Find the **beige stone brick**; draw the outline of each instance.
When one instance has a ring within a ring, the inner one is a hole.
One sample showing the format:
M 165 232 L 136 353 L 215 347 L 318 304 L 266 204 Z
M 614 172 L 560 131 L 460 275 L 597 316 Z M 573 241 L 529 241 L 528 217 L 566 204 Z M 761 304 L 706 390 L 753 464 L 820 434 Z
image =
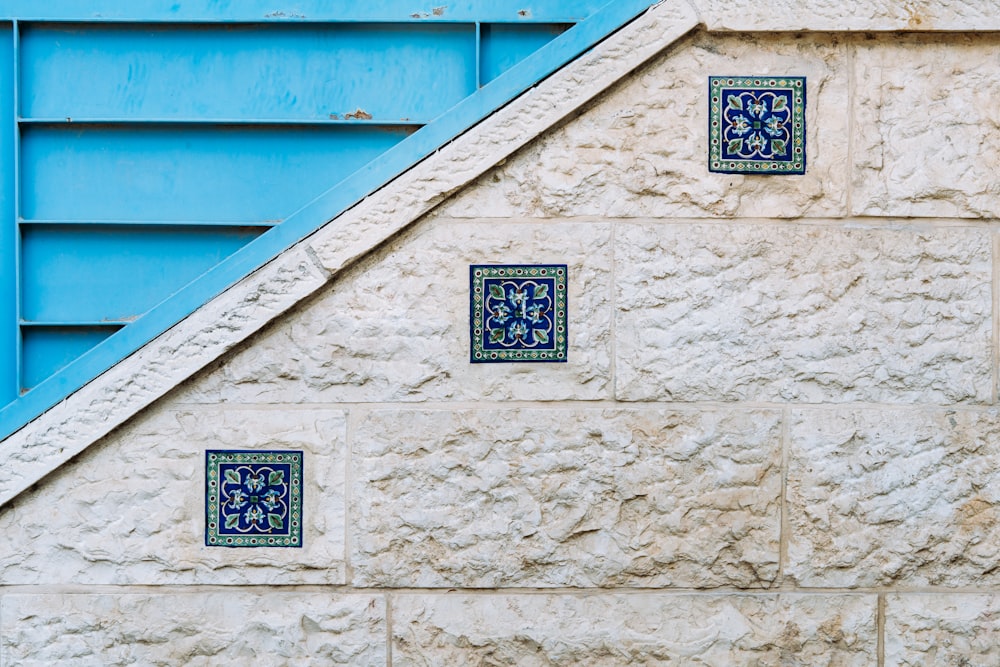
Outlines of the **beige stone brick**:
M 899 229 L 760 224 L 681 223 L 675 224 L 621 224 L 616 232 L 616 395 L 623 400 L 737 400 L 823 402 L 985 402 L 991 399 L 991 253 L 989 232 L 977 229 Z
M 944 2 L 933 0 L 922 0 L 903 2 L 896 0 L 692 0 L 704 24 L 712 30 L 755 31 L 787 31 L 791 30 L 834 31 L 916 30 L 923 31 L 952 31 L 1000 30 L 1000 17 L 994 0 L 955 0 Z
M 188 389 L 181 400 L 216 402 L 361 402 L 488 399 L 505 400 L 590 400 L 609 397 L 611 296 L 611 225 L 601 224 L 468 223 L 460 224 L 429 224 L 406 236 L 344 277 L 322 296 L 283 321 Z M 470 364 L 469 264 L 568 264 L 569 356 L 568 363 L 506 363 Z
M 1000 451 L 1000 414 L 996 411 L 967 411 L 892 409 L 794 410 L 790 425 L 790 458 L 787 483 L 789 536 L 787 575 L 801 585 L 827 587 L 884 586 L 996 586 L 1000 581 L 996 568 L 1000 539 L 997 529 L 1000 503 L 1000 473 L 996 464 Z
M 987 666 L 1000 664 L 1000 597 L 995 594 L 891 594 L 886 596 L 885 647 L 885 667 L 922 667 L 929 665 L 956 667 Z
M 3 664 L 42 667 L 144 665 L 206 667 L 220 665 L 315 665 L 374 666 L 386 664 L 385 602 L 382 596 L 309 593 L 228 591 L 224 592 L 69 594 L 30 594 L 6 595 L 2 598 Z
M 996 176 L 1000 166 L 1000 109 L 995 101 L 1000 98 L 1000 80 L 996 55 L 1000 45 L 1000 38 L 995 35 L 934 36 L 888 36 L 858 42 L 856 57 L 856 90 L 854 132 L 854 171 L 852 177 L 852 213 L 859 215 L 989 218 L 1000 217 L 1000 188 Z
M 672 412 L 663 410 L 539 409 L 432 411 L 379 410 L 371 413 L 357 426 L 353 452 L 354 466 L 351 555 L 356 585 L 404 587 L 623 586 L 766 587 L 777 575 L 780 479 L 780 423 L 777 411 Z
M 339 583 L 344 582 L 345 518 L 345 412 L 333 410 L 174 409 L 169 407 L 154 409 L 59 470 L 0 511 L 0 580 L 5 584 L 254 584 Z M 206 449 L 300 449 L 304 451 L 303 548 L 250 547 L 246 548 L 205 547 L 205 453 Z
M 584 596 L 554 595 L 399 595 L 393 601 L 393 666 L 402 667 L 421 665 L 516 665 L 523 667 L 562 665 L 593 667 L 675 665 L 708 665 L 719 667 L 742 665 L 827 665 L 867 667 L 876 663 L 875 595 L 686 595 L 652 594 L 622 595 L 604 593 Z
M 711 35 L 701 34 L 682 40 L 660 58 L 625 80 L 577 117 L 534 142 L 444 207 L 442 215 L 473 217 L 529 216 L 534 217 L 600 216 L 609 217 L 761 217 L 840 216 L 846 213 L 848 88 L 847 49 L 839 36 Z M 800 176 L 746 176 L 708 172 L 708 77 L 712 75 L 779 75 L 807 77 L 807 173 Z

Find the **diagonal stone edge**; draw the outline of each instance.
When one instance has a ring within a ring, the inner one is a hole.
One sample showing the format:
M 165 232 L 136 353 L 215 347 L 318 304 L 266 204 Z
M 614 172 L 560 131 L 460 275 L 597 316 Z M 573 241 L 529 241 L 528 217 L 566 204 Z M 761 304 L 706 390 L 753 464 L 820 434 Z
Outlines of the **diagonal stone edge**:
M 329 282 L 344 268 L 408 226 L 460 188 L 468 184 L 695 28 L 700 20 L 688 2 L 662 1 L 567 65 L 312 234 L 243 279 L 69 397 L 0 442 L 0 507 L 96 442 Z

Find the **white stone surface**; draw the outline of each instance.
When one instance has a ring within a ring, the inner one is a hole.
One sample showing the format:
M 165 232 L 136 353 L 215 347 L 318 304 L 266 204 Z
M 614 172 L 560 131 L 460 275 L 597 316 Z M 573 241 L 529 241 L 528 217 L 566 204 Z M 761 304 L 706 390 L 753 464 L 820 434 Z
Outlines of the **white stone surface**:
M 805 409 L 792 412 L 790 427 L 790 457 L 787 483 L 789 540 L 786 576 L 801 585 L 813 587 L 901 586 L 996 587 L 1000 582 L 997 566 L 1000 537 L 997 528 L 1000 515 L 1000 414 L 995 411 L 952 411 L 921 409 Z
M 225 591 L 219 592 L 108 594 L 46 594 L 4 595 L 2 599 L 2 659 L 4 666 L 45 667 L 76 667 L 140 665 L 151 667 L 242 665 L 268 666 L 341 665 L 355 667 L 386 665 L 385 601 L 382 596 L 309 593 Z
M 289 403 L 454 400 L 590 400 L 610 397 L 611 319 L 611 226 L 606 224 L 490 224 L 424 224 L 348 272 L 339 282 L 184 391 L 179 400 L 200 402 Z M 568 264 L 569 362 L 470 364 L 469 303 L 469 265 L 495 263 Z
M 987 31 L 1000 29 L 1000 17 L 995 0 L 708 0 L 691 0 L 706 27 L 711 30 L 796 32 L 801 30 L 820 31 L 890 31 L 903 30 L 926 31 Z
M 526 667 L 561 665 L 592 667 L 675 665 L 706 665 L 722 667 L 741 665 L 867 667 L 876 664 L 875 595 L 680 595 L 658 594 L 620 595 L 606 593 L 583 596 L 553 595 L 400 595 L 393 598 L 393 667 L 436 665 L 516 665 Z
M 777 574 L 780 490 L 780 424 L 777 411 L 672 412 L 661 410 L 609 410 L 580 408 L 555 410 L 374 411 L 358 424 L 354 438 L 351 558 L 356 585 L 402 587 L 622 586 L 767 587 Z
M 616 231 L 616 397 L 623 400 L 848 402 L 855 401 L 952 403 L 991 400 L 991 238 L 986 229 L 950 228 L 863 229 L 804 225 L 696 223 L 682 221 L 675 224 L 621 224 Z
M 1000 596 L 996 595 L 955 594 L 891 594 L 886 596 L 885 649 L 885 667 L 922 667 L 928 665 L 955 667 L 990 666 L 1000 664 Z
M 284 410 L 212 409 L 176 410 L 166 407 L 144 415 L 0 510 L 0 580 L 5 584 L 254 584 L 343 583 L 345 575 L 345 413 L 334 409 Z M 303 548 L 230 548 L 205 546 L 205 449 L 303 449 Z
M 854 172 L 852 178 L 852 212 L 859 215 L 989 218 L 1000 217 L 1000 183 L 995 176 L 1000 168 L 1000 83 L 996 55 L 1000 47 L 1000 38 L 995 35 L 936 36 L 914 35 L 859 41 L 855 57 Z M 994 22 L 1000 15 L 997 5 L 993 3 Z
M 846 41 L 839 36 L 712 35 L 698 34 L 679 43 L 586 109 L 581 116 L 540 138 L 444 207 L 442 215 L 461 217 L 565 217 L 569 216 L 640 217 L 808 217 L 841 216 L 847 211 L 849 78 Z M 708 76 L 729 74 L 806 76 L 807 173 L 800 176 L 748 176 L 708 172 Z

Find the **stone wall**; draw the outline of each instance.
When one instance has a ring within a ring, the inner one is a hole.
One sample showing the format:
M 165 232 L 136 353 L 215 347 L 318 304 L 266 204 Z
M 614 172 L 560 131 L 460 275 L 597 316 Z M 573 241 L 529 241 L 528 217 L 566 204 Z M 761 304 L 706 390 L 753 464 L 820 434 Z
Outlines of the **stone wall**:
M 342 273 L 308 301 L 0 509 L 0 635 L 3 664 L 644 665 L 991 665 L 999 660 L 1000 407 L 997 403 L 997 247 L 1000 37 L 994 35 L 732 34 L 697 32 Z M 707 76 L 719 74 L 783 74 L 808 76 L 808 172 L 803 176 L 741 177 L 707 172 Z M 469 264 L 566 263 L 569 271 L 569 361 L 556 364 L 469 364 Z M 293 449 L 305 451 L 303 548 L 205 547 L 205 449 Z

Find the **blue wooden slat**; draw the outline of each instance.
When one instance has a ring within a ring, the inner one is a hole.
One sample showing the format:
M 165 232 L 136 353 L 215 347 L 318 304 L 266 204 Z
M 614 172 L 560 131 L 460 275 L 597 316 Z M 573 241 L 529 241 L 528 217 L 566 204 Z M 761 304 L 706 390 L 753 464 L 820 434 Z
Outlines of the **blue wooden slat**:
M 75 125 L 31 125 L 22 134 L 22 215 L 25 219 L 102 221 L 107 220 L 196 222 L 204 220 L 227 222 L 277 221 L 288 214 L 289 201 L 308 201 L 405 137 L 410 128 L 344 127 L 315 128 L 247 127 L 230 128 L 204 127 L 173 127 L 81 126 Z
M 181 0 L 5 0 L 0 6 L 0 18 L 18 17 L 26 19 L 161 21 L 324 21 L 404 21 L 409 20 L 506 22 L 510 21 L 577 22 L 589 16 L 605 4 L 605 0 L 484 0 L 368 0 L 364 3 L 352 0 Z
M 14 85 L 14 31 L 11 23 L 0 23 L 0 406 L 16 398 L 18 386 L 17 375 L 18 364 L 17 321 L 16 245 L 15 204 L 15 127 L 13 113 Z
M 490 82 L 559 35 L 572 26 L 565 24 L 486 24 L 481 26 L 481 51 L 480 80 L 483 85 Z
M 324 25 L 168 26 L 44 24 L 27 28 L 22 37 L 22 67 L 21 116 L 28 118 L 66 119 L 244 119 L 328 121 L 355 114 L 378 121 L 411 120 L 425 124 L 475 91 L 475 25 L 383 24 Z
M 47 225 L 27 227 L 23 232 L 22 253 L 22 320 L 56 322 L 131 321 L 230 255 L 262 232 L 260 228 L 101 227 Z
M 207 299 L 221 291 L 327 221 L 332 216 L 348 207 L 492 112 L 503 104 L 576 56 L 648 7 L 648 0 L 613 0 L 588 19 L 571 29 L 422 129 L 389 150 L 292 215 L 285 221 L 246 246 L 132 324 L 124 328 L 39 385 L 32 391 L 0 411 L 0 437 L 4 437 L 193 311 Z
M 118 326 L 91 326 L 87 327 L 29 327 L 24 330 L 24 347 L 25 359 L 23 373 L 23 389 L 27 390 L 39 384 L 77 358 L 106 339 L 118 330 Z

